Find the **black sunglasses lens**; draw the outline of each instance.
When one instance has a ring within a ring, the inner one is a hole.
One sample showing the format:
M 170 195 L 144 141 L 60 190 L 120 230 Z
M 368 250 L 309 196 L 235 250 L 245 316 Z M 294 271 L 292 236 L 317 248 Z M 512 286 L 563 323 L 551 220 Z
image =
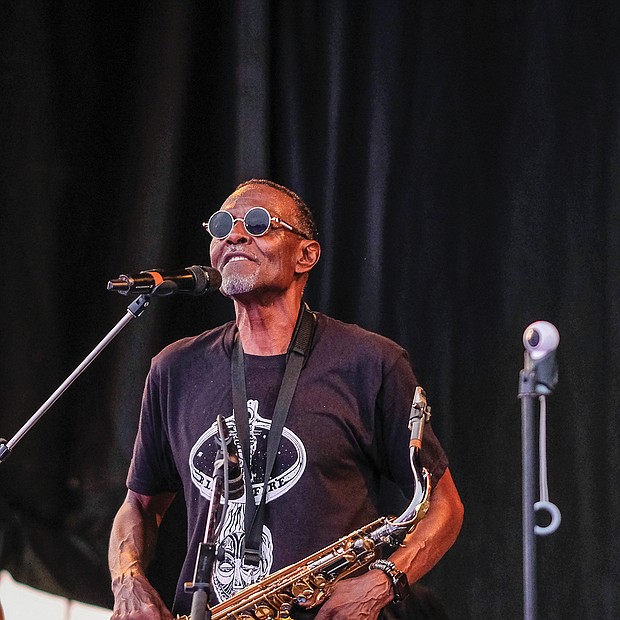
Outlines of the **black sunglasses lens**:
M 245 227 L 248 233 L 254 236 L 260 236 L 266 233 L 269 228 L 270 222 L 270 215 L 265 209 L 256 207 L 249 210 L 246 214 L 244 219 Z
M 218 211 L 210 217 L 208 224 L 208 232 L 215 238 L 222 239 L 229 235 L 233 226 L 233 219 L 229 212 L 225 211 Z

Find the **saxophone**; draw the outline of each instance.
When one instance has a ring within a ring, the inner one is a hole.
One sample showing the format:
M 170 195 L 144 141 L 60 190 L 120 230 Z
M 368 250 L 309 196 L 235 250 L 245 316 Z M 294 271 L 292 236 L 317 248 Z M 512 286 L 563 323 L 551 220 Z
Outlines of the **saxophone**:
M 409 446 L 411 467 L 414 480 L 414 492 L 411 502 L 399 517 L 382 517 L 338 540 L 334 543 L 296 563 L 271 574 L 211 608 L 211 620 L 279 620 L 294 619 L 294 606 L 309 608 L 319 605 L 329 597 L 336 583 L 369 564 L 377 558 L 377 551 L 385 547 L 396 547 L 401 545 L 406 535 L 414 530 L 418 522 L 425 516 L 430 504 L 430 473 L 418 463 L 424 425 L 430 418 L 430 408 L 427 404 L 425 392 L 421 387 L 416 387 L 408 424 L 411 435 Z M 177 616 L 177 620 L 191 620 L 189 615 Z

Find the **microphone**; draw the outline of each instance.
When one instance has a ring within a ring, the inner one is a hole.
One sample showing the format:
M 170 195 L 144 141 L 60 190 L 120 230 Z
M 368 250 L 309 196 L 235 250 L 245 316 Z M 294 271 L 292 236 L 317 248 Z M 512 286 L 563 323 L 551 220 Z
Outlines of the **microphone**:
M 137 274 L 121 274 L 115 279 L 111 279 L 107 285 L 107 290 L 114 291 L 124 295 L 133 294 L 150 294 L 158 296 L 166 296 L 181 293 L 193 295 L 199 295 L 219 289 L 221 282 L 221 275 L 216 269 L 206 266 L 194 265 L 183 269 L 167 271 L 159 269 L 145 270 Z
M 552 323 L 545 321 L 536 321 L 527 327 L 523 335 L 523 343 L 531 358 L 535 361 L 539 360 L 557 349 L 559 343 L 560 337 L 558 330 Z
M 218 414 L 218 427 L 220 432 L 217 436 L 217 441 L 223 453 L 223 458 L 227 458 L 228 462 L 228 491 L 230 499 L 240 499 L 245 493 L 245 488 L 243 475 L 240 465 L 237 447 L 233 439 L 229 434 L 228 428 L 222 416 Z
M 532 373 L 535 379 L 533 387 L 535 393 L 545 396 L 552 393 L 558 381 L 558 370 L 555 352 L 559 344 L 560 336 L 556 326 L 546 321 L 536 321 L 526 328 L 523 335 L 523 344 L 526 350 L 524 355 L 525 359 L 525 365 L 524 370 L 528 373 Z

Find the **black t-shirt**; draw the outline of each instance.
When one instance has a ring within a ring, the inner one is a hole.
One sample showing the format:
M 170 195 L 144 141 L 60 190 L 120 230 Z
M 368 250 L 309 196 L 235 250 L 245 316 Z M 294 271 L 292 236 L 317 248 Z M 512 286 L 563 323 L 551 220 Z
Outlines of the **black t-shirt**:
M 242 564 L 245 498 L 230 501 L 220 540 L 225 550 L 225 560 L 216 564 L 213 577 L 214 597 L 220 602 L 267 574 L 298 561 L 380 516 L 380 481 L 383 476 L 393 480 L 409 498 L 412 490 L 407 421 L 416 382 L 405 350 L 387 338 L 319 314 L 309 359 L 301 374 L 287 418 L 266 498 L 266 516 L 262 539 L 261 564 L 255 568 Z M 183 593 L 183 583 L 192 579 L 198 542 L 202 542 L 211 492 L 213 465 L 216 453 L 216 416 L 221 413 L 236 441 L 232 402 L 230 362 L 235 326 L 231 323 L 172 344 L 154 358 L 145 388 L 140 424 L 127 483 L 130 490 L 147 495 L 183 489 L 188 511 L 188 553 L 177 585 L 176 613 L 189 613 L 191 595 Z M 286 362 L 285 356 L 244 356 L 251 436 L 250 446 L 252 478 L 257 503 L 263 483 L 268 430 Z M 424 433 L 421 460 L 436 484 L 448 465 L 446 456 L 428 424 Z

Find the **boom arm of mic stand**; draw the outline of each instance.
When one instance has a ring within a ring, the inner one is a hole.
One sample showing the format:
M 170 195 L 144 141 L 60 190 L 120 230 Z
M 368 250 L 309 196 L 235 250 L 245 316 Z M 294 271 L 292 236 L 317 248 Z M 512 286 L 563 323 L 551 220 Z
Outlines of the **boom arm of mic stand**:
M 91 352 L 31 417 L 9 442 L 0 439 L 0 462 L 4 462 L 10 455 L 15 446 L 32 428 L 47 411 L 66 390 L 131 320 L 140 316 L 150 303 L 150 295 L 143 294 L 138 297 L 127 307 L 127 311 L 123 318 L 119 321 Z

